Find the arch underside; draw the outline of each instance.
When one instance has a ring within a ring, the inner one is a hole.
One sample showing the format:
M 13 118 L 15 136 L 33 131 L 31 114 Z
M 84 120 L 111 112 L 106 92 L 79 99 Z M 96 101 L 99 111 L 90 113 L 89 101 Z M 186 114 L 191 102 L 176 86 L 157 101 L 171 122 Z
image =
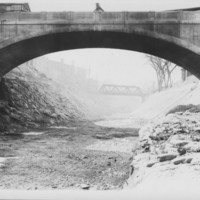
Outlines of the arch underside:
M 34 58 L 50 53 L 66 50 L 78 49 L 91 48 L 108 48 L 121 49 L 141 52 L 146 53 L 163 58 L 172 62 L 186 69 L 199 78 L 200 78 L 200 66 L 200 55 L 189 49 L 168 41 L 158 38 L 150 37 L 140 34 L 117 32 L 95 31 L 79 32 L 68 32 L 49 34 L 41 36 L 31 38 L 24 40 L 18 42 L 8 46 L 0 49 L 0 75 L 1 77 L 17 66 Z

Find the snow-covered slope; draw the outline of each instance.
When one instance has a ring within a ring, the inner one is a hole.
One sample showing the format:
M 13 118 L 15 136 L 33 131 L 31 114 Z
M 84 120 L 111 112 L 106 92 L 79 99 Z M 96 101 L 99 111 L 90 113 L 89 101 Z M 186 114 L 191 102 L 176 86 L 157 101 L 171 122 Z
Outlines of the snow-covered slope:
M 167 112 L 176 106 L 179 105 L 193 104 L 195 105 L 200 104 L 200 83 L 196 78 L 192 77 L 191 78 L 184 82 L 185 83 L 180 83 L 173 87 L 161 92 L 158 92 L 147 97 L 146 98 L 146 99 L 135 111 L 128 115 L 122 115 L 114 116 L 109 119 L 105 121 L 99 122 L 96 124 L 103 126 L 111 127 L 134 128 L 138 128 L 143 126 L 148 122 L 162 117 L 166 115 Z
M 127 188 L 138 191 L 154 191 L 156 187 L 155 197 L 158 197 L 159 192 L 173 194 L 170 199 L 176 199 L 175 193 L 178 191 L 183 193 L 182 197 L 190 197 L 190 199 L 199 199 L 194 197 L 199 191 L 198 186 L 200 183 L 199 169 L 200 159 L 199 155 L 200 149 L 200 86 L 199 82 L 194 82 L 188 81 L 178 87 L 175 87 L 166 92 L 162 93 L 159 99 L 161 103 L 156 108 L 156 103 L 153 102 L 158 95 L 152 96 L 148 103 L 152 106 L 151 110 L 153 114 L 147 116 L 152 119 L 148 124 L 141 128 L 139 135 L 139 142 L 137 147 L 135 150 L 131 166 L 132 172 L 128 182 Z M 169 112 L 169 114 L 165 115 L 169 110 L 171 108 L 180 104 L 188 106 L 179 106 Z M 169 102 L 168 107 L 162 106 L 168 103 L 168 101 L 163 99 L 168 99 Z M 177 99 L 177 96 L 181 97 L 182 93 L 182 98 Z M 172 94 L 171 98 L 167 98 Z M 173 104 L 172 100 L 176 100 Z M 159 111 L 160 108 L 163 109 Z
M 187 81 L 170 89 L 160 92 L 158 92 L 148 97 L 144 103 L 135 111 L 131 114 L 132 117 L 143 118 L 147 120 L 151 120 L 165 115 L 170 109 L 178 105 L 193 104 L 199 104 L 200 94 L 200 85 L 199 81 L 193 81 L 189 80 Z

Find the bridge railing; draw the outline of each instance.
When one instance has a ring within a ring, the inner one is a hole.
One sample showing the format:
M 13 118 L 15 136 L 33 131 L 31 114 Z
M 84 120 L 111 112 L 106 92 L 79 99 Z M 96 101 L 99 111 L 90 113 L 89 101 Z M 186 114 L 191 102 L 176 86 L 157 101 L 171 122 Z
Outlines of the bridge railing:
M 179 18 L 179 12 L 156 12 L 155 15 L 155 20 L 178 20 Z
M 72 23 L 70 22 L 77 23 L 92 23 L 117 22 L 119 23 L 124 22 L 128 23 L 140 21 L 166 21 L 195 20 L 200 21 L 200 14 L 197 10 L 196 12 L 192 11 L 168 11 L 166 12 L 37 12 L 23 13 L 25 12 L 4 13 L 0 14 L 0 20 L 13 21 L 19 22 L 22 21 L 28 21 L 49 22 L 53 22 L 53 21 L 57 22 Z
M 200 12 L 198 11 L 194 12 L 188 11 L 182 11 L 181 14 L 181 19 L 180 17 L 181 20 L 192 21 L 196 21 L 200 22 Z

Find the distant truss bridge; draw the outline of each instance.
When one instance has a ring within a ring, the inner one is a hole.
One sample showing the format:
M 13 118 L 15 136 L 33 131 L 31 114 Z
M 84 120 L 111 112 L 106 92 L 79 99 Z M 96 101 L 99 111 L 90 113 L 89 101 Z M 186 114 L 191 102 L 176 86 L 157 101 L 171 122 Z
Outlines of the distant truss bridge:
M 100 87 L 99 92 L 99 93 L 107 95 L 111 95 L 126 96 L 139 96 L 143 98 L 144 96 L 144 95 L 140 88 L 136 86 L 119 85 L 109 84 L 104 84 Z

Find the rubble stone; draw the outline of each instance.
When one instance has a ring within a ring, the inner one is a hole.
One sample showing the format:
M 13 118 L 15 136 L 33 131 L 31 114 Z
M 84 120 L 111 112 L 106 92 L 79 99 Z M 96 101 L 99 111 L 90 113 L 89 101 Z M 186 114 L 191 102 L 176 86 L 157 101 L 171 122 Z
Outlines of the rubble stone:
M 20 69 L 16 68 L 10 72 L 1 80 L 0 85 L 1 89 L 0 100 L 0 130 L 5 131 L 9 129 L 17 128 L 22 129 L 25 127 L 45 127 L 53 125 L 63 125 L 67 124 L 71 120 L 85 120 L 86 114 L 82 106 L 76 98 L 68 91 L 68 96 L 64 96 L 59 90 L 59 86 L 51 80 L 46 77 L 41 75 L 34 67 L 28 67 Z
M 147 164 L 147 167 L 151 167 L 157 163 L 155 162 L 156 163 L 151 163 Z
M 162 155 L 158 157 L 160 162 L 163 162 L 172 160 L 176 158 L 178 156 L 176 155 Z
M 177 112 L 168 115 L 155 121 L 151 122 L 141 129 L 139 133 L 140 139 L 139 148 L 135 151 L 136 156 L 134 158 L 132 163 L 135 167 L 134 173 L 130 179 L 135 180 L 131 183 L 138 184 L 150 177 L 158 178 L 164 174 L 166 177 L 170 176 L 174 176 L 176 172 L 183 171 L 182 174 L 184 174 L 184 170 L 199 171 L 200 159 L 199 153 L 200 153 L 200 112 L 190 112 L 190 108 L 188 111 L 182 112 Z M 146 151 L 147 146 L 149 151 Z M 148 170 L 147 168 L 152 168 Z
M 187 160 L 184 158 L 177 160 L 173 162 L 175 165 L 181 164 L 185 162 Z

